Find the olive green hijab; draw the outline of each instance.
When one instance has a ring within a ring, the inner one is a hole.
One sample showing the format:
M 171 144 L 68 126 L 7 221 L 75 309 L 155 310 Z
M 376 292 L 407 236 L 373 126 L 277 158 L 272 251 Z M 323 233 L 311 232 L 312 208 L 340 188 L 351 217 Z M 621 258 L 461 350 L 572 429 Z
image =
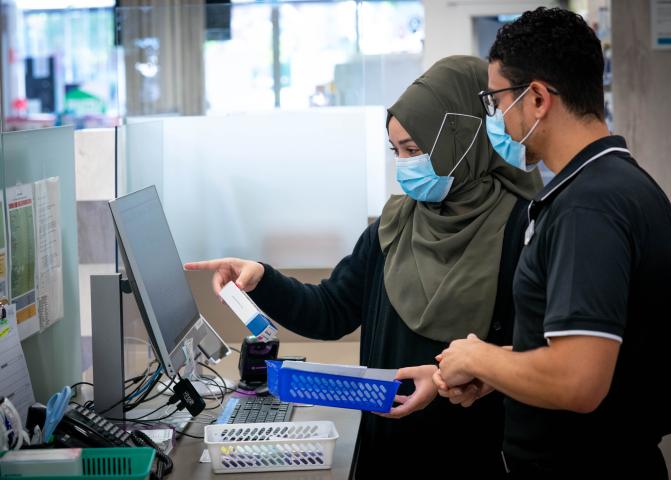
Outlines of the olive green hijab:
M 432 164 L 437 175 L 447 175 L 468 148 L 477 132 L 477 136 L 470 151 L 452 174 L 455 179 L 447 197 L 440 203 L 418 202 L 405 195 L 390 197 L 383 210 L 379 228 L 380 245 L 385 256 L 384 283 L 391 303 L 407 326 L 419 335 L 446 343 L 473 332 L 483 339 L 488 333 L 493 316 L 505 225 L 518 196 L 530 199 L 542 186 L 538 172 L 529 174 L 508 165 L 493 150 L 487 138 L 484 110 L 476 94 L 487 88 L 487 63 L 480 59 L 467 56 L 452 56 L 439 61 L 413 83 L 389 110 L 389 118 L 395 117 L 424 153 L 429 153 L 447 112 L 472 115 L 483 119 L 479 133 L 477 118 L 448 115 L 431 157 Z

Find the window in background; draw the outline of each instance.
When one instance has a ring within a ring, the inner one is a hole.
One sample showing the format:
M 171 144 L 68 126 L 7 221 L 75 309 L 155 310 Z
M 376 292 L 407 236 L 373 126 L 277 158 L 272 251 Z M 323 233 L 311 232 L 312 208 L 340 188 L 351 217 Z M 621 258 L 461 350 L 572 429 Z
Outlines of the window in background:
M 149 40 L 132 30 L 142 13 L 160 27 L 171 22 L 160 22 L 169 8 L 186 11 L 186 5 L 147 9 L 119 9 L 120 32 L 127 37 L 119 48 L 114 45 L 115 19 L 114 0 L 19 0 L 6 9 L 9 28 L 1 43 L 3 58 L 8 64 L 4 77 L 6 126 L 11 130 L 74 123 L 77 128 L 115 125 L 129 110 L 131 93 L 140 95 L 143 107 L 135 115 L 165 113 L 197 114 L 201 111 L 211 114 L 278 108 L 302 108 L 314 106 L 386 104 L 400 93 L 397 86 L 412 81 L 420 71 L 424 32 L 424 15 L 421 1 L 415 0 L 358 2 L 351 0 L 315 2 L 290 1 L 221 3 L 217 0 L 207 0 L 206 9 L 215 15 L 205 15 L 203 38 L 204 88 L 181 88 L 181 94 L 205 97 L 193 113 L 179 108 L 166 100 L 166 93 L 175 83 L 179 74 L 164 81 L 172 57 L 160 58 L 161 78 L 152 96 L 127 79 L 129 49 Z
M 113 9 L 88 9 L 24 12 L 25 52 L 26 66 L 49 62 L 54 68 L 53 72 L 56 78 L 56 104 L 37 105 L 33 108 L 44 113 L 55 113 L 63 117 L 72 117 L 72 122 L 67 123 L 86 122 L 86 117 L 102 117 L 116 111 L 116 71 L 113 59 Z M 39 76 L 31 79 L 39 85 Z M 26 76 L 27 87 L 30 77 Z
M 360 7 L 359 23 L 360 41 L 360 49 L 362 54 L 367 55 L 397 53 L 412 53 L 419 54 L 423 52 L 424 34 L 424 10 L 422 4 L 417 1 L 400 1 L 395 2 L 361 2 Z
M 279 105 L 283 108 L 302 108 L 312 106 L 327 106 L 335 104 L 333 79 L 335 66 L 349 61 L 357 53 L 357 4 L 351 1 L 317 4 L 285 3 L 279 7 L 280 46 L 280 100 Z
M 7 114 L 6 130 L 14 130 L 43 126 L 73 124 L 79 128 L 88 127 L 110 126 L 116 124 L 118 111 L 116 63 L 114 49 L 114 12 L 111 0 L 71 2 L 24 0 L 6 6 L 3 10 L 8 27 L 6 33 L 7 50 L 2 54 L 6 58 L 5 91 L 5 103 Z M 71 5 L 80 8 L 66 8 Z
M 271 109 L 274 105 L 273 82 L 273 63 L 271 6 L 262 4 L 237 4 L 233 7 L 222 5 L 208 7 L 208 15 L 216 10 L 218 14 L 230 8 L 230 39 L 207 41 L 205 47 L 205 68 L 206 112 L 210 114 L 223 114 L 227 112 L 266 109 Z
M 207 114 L 222 114 L 234 111 L 280 108 L 303 108 L 336 105 L 361 105 L 385 103 L 386 95 L 366 95 L 366 85 L 386 81 L 396 84 L 395 78 L 385 78 L 385 62 L 394 55 L 393 69 L 402 68 L 406 73 L 399 81 L 413 80 L 421 67 L 424 33 L 424 12 L 420 1 L 412 0 L 385 2 L 358 2 L 347 0 L 328 2 L 282 2 L 271 4 L 233 3 L 231 14 L 231 39 L 207 42 L 205 52 Z M 391 96 L 399 94 L 393 87 Z

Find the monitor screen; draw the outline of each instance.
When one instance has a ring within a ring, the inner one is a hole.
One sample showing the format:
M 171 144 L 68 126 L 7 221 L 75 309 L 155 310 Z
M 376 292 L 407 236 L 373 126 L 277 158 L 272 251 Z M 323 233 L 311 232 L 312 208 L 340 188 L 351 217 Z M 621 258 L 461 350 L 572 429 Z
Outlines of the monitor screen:
M 147 318 L 143 318 L 153 342 L 162 338 L 168 353 L 172 352 L 195 322 L 199 319 L 199 313 L 191 292 L 183 267 L 155 187 L 151 186 L 112 201 L 110 204 L 119 241 L 126 265 L 128 276 L 143 316 L 148 316 L 154 319 L 161 332 L 151 331 L 151 322 Z

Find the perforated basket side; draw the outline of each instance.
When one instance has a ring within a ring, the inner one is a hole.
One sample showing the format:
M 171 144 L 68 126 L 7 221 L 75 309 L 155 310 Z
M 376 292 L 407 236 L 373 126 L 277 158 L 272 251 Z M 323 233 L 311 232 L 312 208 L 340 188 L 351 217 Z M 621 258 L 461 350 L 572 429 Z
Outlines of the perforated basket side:
M 283 467 L 290 468 L 301 467 L 305 469 L 313 469 L 328 468 L 332 462 L 328 459 L 328 448 L 323 442 L 288 441 L 274 444 L 249 444 L 226 446 L 221 446 L 219 460 L 224 468 L 230 470 L 237 470 L 250 468 L 271 469 Z
M 370 411 L 386 412 L 390 410 L 397 390 L 401 382 L 396 381 L 390 382 L 385 381 L 302 371 L 292 369 L 282 368 L 279 371 L 279 397 L 283 400 Z
M 82 461 L 83 473 L 86 478 L 129 479 L 143 479 L 148 478 L 155 454 L 154 449 L 147 447 L 138 447 L 136 448 L 102 448 L 84 449 L 82 453 Z
M 267 383 L 269 391 L 275 396 L 279 398 L 279 388 L 278 384 L 279 380 L 279 371 L 282 365 L 283 361 L 271 360 L 267 360 L 265 361 L 267 368 Z
M 315 422 L 294 422 L 235 425 L 210 425 L 205 427 L 205 442 L 210 453 L 213 471 L 219 473 L 325 469 L 330 468 L 333 458 L 333 453 L 338 435 L 333 423 L 325 420 Z
M 316 438 L 327 438 L 330 434 L 330 430 L 326 424 L 320 423 L 302 422 L 304 423 L 297 423 L 259 424 L 258 426 L 252 425 L 231 425 L 228 429 L 221 431 L 221 437 L 216 440 L 222 442 L 236 442 L 261 441 L 283 439 L 294 439 L 298 440 Z

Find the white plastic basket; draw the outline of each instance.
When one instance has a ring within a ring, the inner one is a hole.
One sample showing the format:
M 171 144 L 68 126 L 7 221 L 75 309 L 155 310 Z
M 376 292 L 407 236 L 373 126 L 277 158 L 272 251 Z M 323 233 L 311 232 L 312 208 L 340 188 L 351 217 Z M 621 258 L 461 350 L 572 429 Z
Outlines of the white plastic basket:
M 331 469 L 336 440 L 340 438 L 332 421 L 309 421 L 307 422 L 288 422 L 241 424 L 225 424 L 209 425 L 205 427 L 205 443 L 208 448 L 214 473 L 232 473 L 295 470 Z

